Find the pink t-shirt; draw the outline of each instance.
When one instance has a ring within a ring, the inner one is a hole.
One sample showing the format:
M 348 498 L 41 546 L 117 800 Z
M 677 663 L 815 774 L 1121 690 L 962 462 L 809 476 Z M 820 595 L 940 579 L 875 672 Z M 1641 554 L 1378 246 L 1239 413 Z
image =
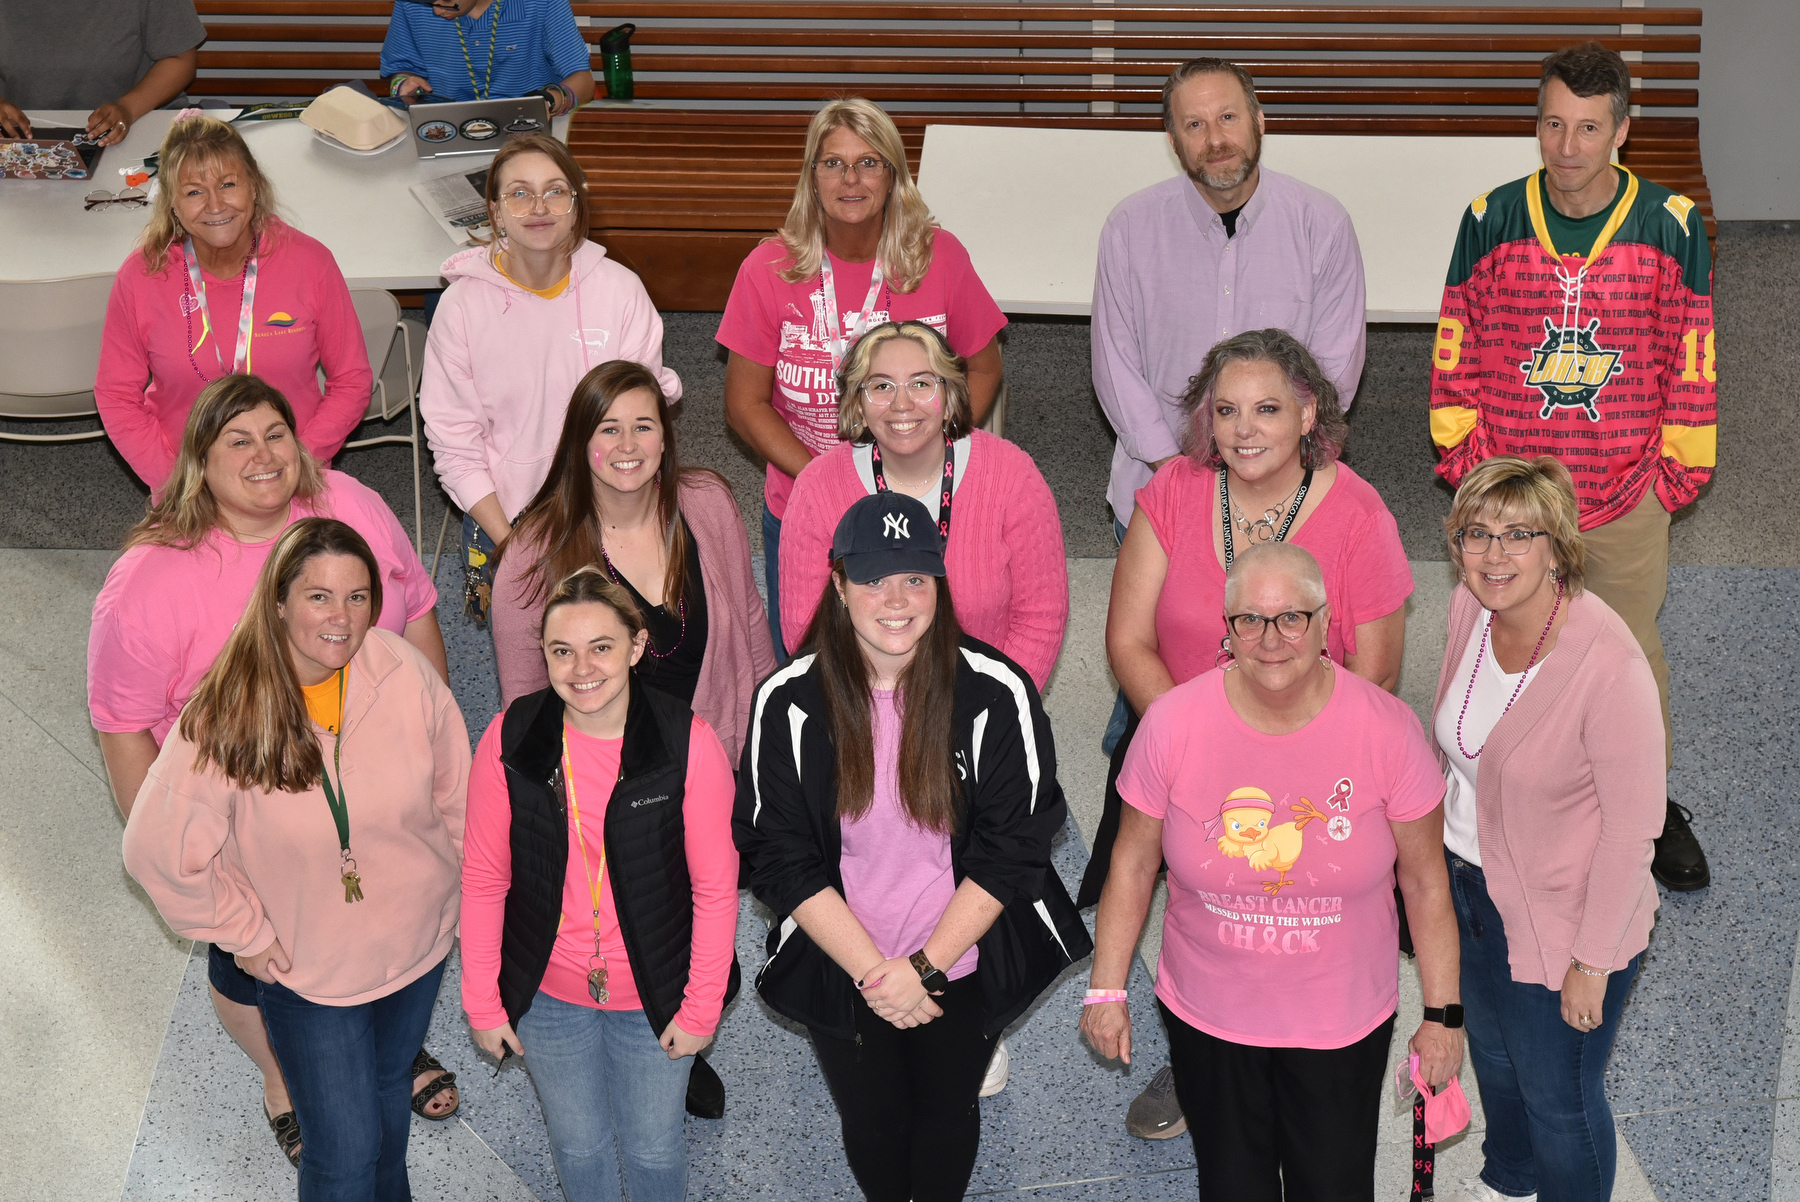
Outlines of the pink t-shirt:
M 217 531 L 189 551 L 145 544 L 129 549 L 114 563 L 95 602 L 88 652 L 88 695 L 92 725 L 101 732 L 122 733 L 150 730 L 160 746 L 197 684 L 221 650 L 244 609 L 276 539 L 243 544 Z M 377 625 L 397 633 L 435 607 L 438 593 L 404 529 L 379 495 L 347 474 L 325 471 L 326 488 L 310 502 L 297 497 L 291 504 L 291 521 L 311 516 L 337 517 L 355 529 L 369 543 L 382 573 L 383 605 Z
M 1160 657 L 1177 685 L 1215 668 L 1226 629 L 1224 618 L 1224 571 L 1215 548 L 1217 473 L 1199 470 L 1187 456 L 1168 462 L 1136 496 L 1136 507 L 1145 514 L 1170 563 L 1157 603 L 1155 621 Z M 1356 651 L 1355 627 L 1399 610 L 1413 590 L 1412 577 L 1396 523 L 1375 489 L 1340 461 L 1331 491 L 1288 541 L 1311 552 L 1320 564 L 1331 609 L 1326 651 L 1339 663 Z
M 1416 821 L 1437 807 L 1446 787 L 1418 719 L 1404 703 L 1349 671 L 1336 671 L 1333 695 L 1319 715 L 1299 731 L 1279 737 L 1261 733 L 1239 718 L 1224 694 L 1225 673 L 1216 670 L 1172 689 L 1152 703 L 1127 754 L 1117 786 L 1125 802 L 1162 822 L 1169 891 L 1155 993 L 1180 1019 L 1218 1038 L 1249 1046 L 1339 1048 L 1360 1040 L 1397 1009 L 1398 923 L 1393 896 L 1397 852 L 1389 821 Z
M 771 404 L 815 457 L 837 445 L 837 394 L 827 342 L 824 294 L 820 277 L 790 285 L 776 273 L 788 254 L 779 239 L 761 243 L 741 264 L 721 322 L 716 341 L 749 360 L 776 368 Z M 900 293 L 884 283 L 872 313 L 860 323 L 864 330 L 890 320 L 920 320 L 943 334 L 957 354 L 967 357 L 985 348 L 1007 321 L 978 277 L 963 245 L 945 230 L 934 231 L 931 266 L 914 292 Z M 873 276 L 873 262 L 851 263 L 832 255 L 834 286 L 844 338 L 858 325 Z M 769 464 L 764 492 L 770 511 L 779 519 L 784 513 L 794 479 Z
M 886 959 L 908 956 L 922 948 L 939 923 L 956 890 L 949 836 L 920 828 L 912 822 L 900 799 L 897 772 L 903 722 L 892 691 L 871 690 L 875 778 L 872 805 L 859 820 L 842 820 L 840 868 L 846 903 Z M 975 972 L 979 948 L 972 946 L 945 973 L 953 981 Z

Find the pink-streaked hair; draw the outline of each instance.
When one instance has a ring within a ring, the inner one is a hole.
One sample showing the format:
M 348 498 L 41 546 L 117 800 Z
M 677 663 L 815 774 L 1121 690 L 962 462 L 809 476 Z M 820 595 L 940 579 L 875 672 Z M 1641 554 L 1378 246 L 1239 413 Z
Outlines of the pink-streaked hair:
M 1214 438 L 1212 405 L 1220 376 L 1228 365 L 1240 362 L 1269 362 L 1282 372 L 1300 405 L 1315 405 L 1314 428 L 1300 439 L 1302 465 L 1315 471 L 1338 459 L 1349 433 L 1336 388 L 1307 348 L 1284 329 L 1268 329 L 1245 332 L 1219 342 L 1210 350 L 1199 372 L 1191 378 L 1181 403 L 1189 422 L 1182 449 L 1200 468 L 1214 472 L 1224 467 Z

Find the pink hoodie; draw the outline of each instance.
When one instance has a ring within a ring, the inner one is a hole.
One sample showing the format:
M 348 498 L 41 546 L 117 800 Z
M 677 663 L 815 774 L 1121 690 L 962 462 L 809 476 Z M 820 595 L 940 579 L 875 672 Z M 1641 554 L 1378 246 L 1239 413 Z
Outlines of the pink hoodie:
M 433 320 L 427 345 L 419 401 L 438 474 L 446 490 L 464 511 L 494 493 L 509 519 L 519 514 L 545 480 L 574 387 L 589 370 L 613 359 L 632 360 L 654 371 L 669 401 L 679 400 L 682 386 L 676 374 L 662 365 L 662 321 L 637 275 L 606 256 L 605 247 L 585 241 L 573 256 L 570 287 L 548 301 L 513 284 L 493 266 L 488 248 L 471 248 L 450 257 L 440 271 L 450 282 Z

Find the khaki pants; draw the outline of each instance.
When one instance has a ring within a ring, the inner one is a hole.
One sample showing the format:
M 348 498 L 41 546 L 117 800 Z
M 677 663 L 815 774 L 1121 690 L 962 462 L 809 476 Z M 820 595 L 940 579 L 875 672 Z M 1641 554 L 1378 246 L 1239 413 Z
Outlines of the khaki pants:
M 1657 683 L 1665 728 L 1665 746 L 1668 765 L 1672 766 L 1672 725 L 1670 705 L 1670 674 L 1656 620 L 1667 594 L 1670 516 L 1651 489 L 1633 510 L 1611 522 L 1583 533 L 1587 556 L 1585 585 L 1621 617 L 1641 645 Z

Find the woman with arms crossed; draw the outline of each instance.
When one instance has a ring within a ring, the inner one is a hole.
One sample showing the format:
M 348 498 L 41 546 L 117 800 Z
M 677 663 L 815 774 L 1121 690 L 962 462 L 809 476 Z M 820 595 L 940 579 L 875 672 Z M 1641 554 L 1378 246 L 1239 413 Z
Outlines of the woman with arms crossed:
M 380 564 L 361 536 L 340 520 L 305 518 L 283 533 L 258 579 L 249 605 L 152 767 L 125 829 L 124 861 L 175 932 L 225 949 L 252 976 L 273 1047 L 294 1099 L 306 1152 L 300 1162 L 299 1195 L 310 1202 L 399 1202 L 410 1197 L 406 1165 L 413 1059 L 427 1028 L 457 924 L 464 809 L 470 759 L 466 727 L 439 670 L 403 638 L 375 625 L 383 604 Z
M 552 587 L 544 605 L 542 650 L 551 684 L 512 703 L 482 736 L 471 784 L 463 920 L 463 1002 L 477 1041 L 490 1055 L 523 1054 L 539 1095 L 564 1196 L 570 1202 L 618 1199 L 621 1167 L 633 1202 L 680 1202 L 687 1176 L 682 1111 L 689 1073 L 739 982 L 735 952 L 738 857 L 730 836 L 733 772 L 716 735 L 685 703 L 645 686 L 636 674 L 648 642 L 643 617 L 627 590 L 600 569 L 587 565 Z

